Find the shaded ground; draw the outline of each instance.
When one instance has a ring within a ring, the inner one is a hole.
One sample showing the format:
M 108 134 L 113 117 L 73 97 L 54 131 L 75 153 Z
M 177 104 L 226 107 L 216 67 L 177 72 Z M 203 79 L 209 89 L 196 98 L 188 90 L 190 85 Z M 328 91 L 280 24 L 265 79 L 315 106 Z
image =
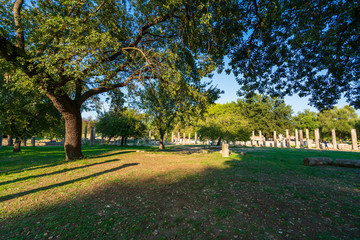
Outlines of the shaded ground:
M 22 161 L 12 154 L 0 156 L 0 169 L 7 169 L 7 172 L 0 173 L 0 239 L 180 239 L 360 239 L 360 169 L 329 167 L 306 167 L 302 165 L 302 158 L 309 156 L 328 156 L 336 158 L 360 158 L 360 153 L 333 152 L 286 149 L 269 149 L 248 150 L 245 156 L 234 154 L 229 158 L 222 158 L 218 152 L 201 153 L 201 149 L 186 146 L 159 152 L 152 148 L 124 148 L 111 146 L 97 149 L 89 148 L 90 153 L 101 154 L 96 157 L 72 162 L 65 162 L 56 157 L 63 152 L 58 148 L 54 148 L 54 158 L 51 153 L 38 152 L 40 161 L 32 157 L 27 166 L 25 161 L 17 168 L 10 168 L 13 163 Z M 26 159 L 28 154 L 24 153 L 21 159 Z M 4 160 L 4 156 L 8 159 L 12 156 L 12 161 Z

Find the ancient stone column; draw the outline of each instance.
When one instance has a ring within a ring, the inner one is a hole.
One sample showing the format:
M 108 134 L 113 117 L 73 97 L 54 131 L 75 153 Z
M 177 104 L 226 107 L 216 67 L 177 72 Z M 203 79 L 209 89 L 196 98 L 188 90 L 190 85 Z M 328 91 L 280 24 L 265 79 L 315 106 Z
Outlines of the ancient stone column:
M 225 157 L 229 157 L 230 153 L 229 152 L 229 144 L 225 143 L 223 143 L 222 146 L 222 156 Z
M 35 136 L 32 136 L 31 139 L 31 146 L 35 147 L 36 143 L 35 145 Z
M 197 144 L 197 133 L 195 133 L 195 144 Z
M 276 131 L 273 132 L 273 136 L 274 140 L 273 138 L 274 142 L 274 147 L 278 147 L 278 145 Z
M 255 133 L 253 130 L 252 132 L 251 145 L 254 146 L 255 140 Z
M 309 135 L 309 131 L 310 130 L 306 129 L 306 148 L 311 148 L 310 143 Z
M 320 140 L 319 129 L 318 128 L 314 130 L 315 136 L 315 143 L 316 149 L 319 149 L 320 147 L 319 138 Z
M 180 132 L 178 132 L 178 136 L 177 141 L 179 145 L 180 142 Z
M 84 144 L 88 143 L 87 142 L 87 125 L 85 125 L 84 136 Z
M 357 137 L 356 129 L 351 129 L 352 146 L 353 151 L 354 150 L 358 150 Z
M 332 129 L 332 139 L 333 149 L 337 149 L 336 134 L 335 129 Z
M 8 135 L 8 146 L 13 146 L 13 140 L 11 135 Z
M 188 143 L 191 144 L 191 134 L 189 132 L 188 137 Z
M 151 142 L 151 129 L 149 132 L 149 143 L 148 141 L 149 145 L 153 144 Z
M 174 141 L 174 133 L 172 131 L 171 142 L 172 144 Z
M 90 146 L 93 146 L 95 141 L 95 136 L 94 127 L 90 127 Z
M 300 148 L 300 145 L 298 137 L 298 129 L 295 129 L 295 140 L 296 146 L 294 147 L 299 148 Z
M 183 144 L 185 144 L 186 139 L 186 135 L 184 131 L 183 136 Z
M 299 130 L 299 133 L 300 137 L 299 135 L 300 139 L 300 147 L 302 148 L 304 144 L 303 137 L 303 131 L 301 130 Z
M 286 145 L 289 149 L 290 147 L 290 140 L 289 131 L 290 130 L 286 129 Z
M 262 146 L 262 133 L 260 129 L 259 132 L 259 138 L 258 145 L 261 146 Z

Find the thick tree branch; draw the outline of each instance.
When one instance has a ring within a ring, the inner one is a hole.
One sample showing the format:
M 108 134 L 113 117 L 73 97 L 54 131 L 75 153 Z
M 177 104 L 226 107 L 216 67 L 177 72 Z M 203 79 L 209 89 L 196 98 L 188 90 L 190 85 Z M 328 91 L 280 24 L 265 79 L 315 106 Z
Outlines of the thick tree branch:
M 16 0 L 14 4 L 13 10 L 14 24 L 15 22 L 16 31 L 16 35 L 17 47 L 24 49 L 24 35 L 20 25 L 21 25 L 20 21 L 21 19 L 21 15 L 20 13 L 24 0 Z
M 30 63 L 24 62 L 18 59 L 21 58 L 26 60 L 28 58 L 24 50 L 15 46 L 3 36 L 0 36 L 0 57 L 4 59 L 8 62 L 12 63 L 14 67 L 21 69 L 24 73 L 30 77 L 31 77 L 37 74 L 34 68 L 31 69 L 33 70 L 29 70 Z
M 95 95 L 106 92 L 113 89 L 126 86 L 133 80 L 136 79 L 140 79 L 141 77 L 137 75 L 133 74 L 133 75 L 129 77 L 123 82 L 106 86 L 99 86 L 98 88 L 94 88 L 89 90 L 82 95 L 81 98 L 80 104 L 82 104 L 89 98 Z
M 137 47 L 137 46 L 141 41 L 144 36 L 150 32 L 146 32 L 149 28 L 158 24 L 164 22 L 172 17 L 173 13 L 175 10 L 171 11 L 173 12 L 155 18 L 151 21 L 141 27 L 139 32 L 133 42 L 128 45 L 128 47 L 132 48 Z M 111 62 L 112 61 L 119 57 L 119 56 L 123 54 L 123 50 L 125 49 L 121 49 L 121 50 L 108 57 L 103 58 L 99 63 Z
M 145 34 L 146 34 L 146 30 L 153 26 L 154 26 L 160 23 L 164 22 L 170 18 L 175 10 L 171 11 L 173 12 L 163 15 L 165 16 L 160 16 L 156 18 L 155 18 L 150 22 L 144 25 L 140 30 L 134 41 L 128 46 L 130 47 L 136 47 L 142 39 Z

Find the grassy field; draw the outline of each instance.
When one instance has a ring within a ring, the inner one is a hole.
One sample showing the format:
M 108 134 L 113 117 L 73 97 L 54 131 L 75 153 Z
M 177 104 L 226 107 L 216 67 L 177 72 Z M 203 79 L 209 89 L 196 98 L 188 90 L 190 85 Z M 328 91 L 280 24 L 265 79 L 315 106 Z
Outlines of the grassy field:
M 205 153 L 187 147 L 183 149 L 171 148 L 161 152 L 151 147 L 136 147 L 99 146 L 97 147 L 84 147 L 83 153 L 88 157 L 79 161 L 65 162 L 63 149 L 59 147 L 23 147 L 21 154 L 13 154 L 10 148 L 5 147 L 0 150 L 0 239 L 360 239 L 360 169 L 333 167 L 307 167 L 302 165 L 302 158 L 310 156 L 325 156 L 336 158 L 360 159 L 360 153 L 307 150 L 256 148 L 238 149 L 247 155 L 232 154 L 230 158 L 222 158 L 218 151 Z

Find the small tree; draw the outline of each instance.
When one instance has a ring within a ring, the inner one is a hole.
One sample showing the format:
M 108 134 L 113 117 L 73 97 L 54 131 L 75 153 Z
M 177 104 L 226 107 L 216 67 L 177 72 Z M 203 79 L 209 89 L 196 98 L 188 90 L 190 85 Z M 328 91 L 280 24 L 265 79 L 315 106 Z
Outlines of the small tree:
M 101 116 L 96 124 L 96 130 L 101 133 L 102 133 L 104 137 L 107 137 L 109 142 L 113 138 L 122 137 L 121 144 L 122 146 L 128 137 L 138 137 L 142 136 L 146 128 L 142 121 L 142 116 L 136 110 L 128 109 L 120 113 L 118 112 L 109 112 L 105 113 Z
M 249 125 L 248 119 L 244 116 L 244 108 L 234 102 L 224 104 L 217 104 L 210 107 L 207 112 L 203 120 L 199 124 L 199 128 L 198 132 L 201 139 L 205 139 L 218 140 L 218 146 L 223 140 L 227 141 L 248 140 L 250 136 Z
M 164 149 L 164 137 L 166 132 L 172 130 L 176 122 L 181 121 L 186 121 L 192 118 L 202 116 L 205 112 L 208 106 L 214 102 L 218 98 L 220 91 L 206 83 L 201 83 L 200 79 L 191 81 L 180 75 L 172 77 L 170 75 L 165 79 L 164 77 L 164 82 L 156 81 L 149 82 L 145 92 L 141 92 L 140 97 L 140 104 L 141 106 L 151 118 L 153 125 L 159 133 L 160 139 L 159 149 Z

